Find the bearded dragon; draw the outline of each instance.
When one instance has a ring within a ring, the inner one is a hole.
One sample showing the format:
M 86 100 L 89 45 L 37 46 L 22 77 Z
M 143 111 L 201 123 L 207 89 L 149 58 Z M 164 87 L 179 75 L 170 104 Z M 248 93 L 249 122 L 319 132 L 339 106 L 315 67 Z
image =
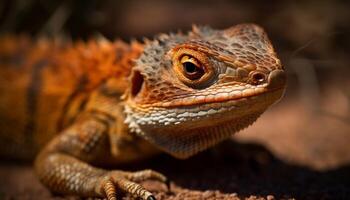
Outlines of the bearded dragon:
M 1 155 L 25 159 L 32 158 L 37 154 L 34 164 L 36 174 L 42 183 L 54 193 L 84 197 L 98 197 L 115 200 L 118 193 L 127 193 L 137 198 L 148 200 L 155 200 L 154 196 L 140 185 L 140 181 L 151 179 L 167 182 L 166 176 L 152 170 L 146 170 L 133 172 L 117 170 L 107 170 L 101 167 L 118 165 L 148 158 L 161 152 L 165 152 L 177 158 L 184 159 L 215 145 L 251 124 L 269 107 L 282 97 L 286 84 L 285 72 L 264 30 L 255 24 L 241 24 L 222 30 L 216 30 L 209 27 L 194 27 L 189 33 L 165 34 L 158 35 L 154 40 L 147 40 L 143 43 L 133 41 L 127 44 L 119 40 L 113 42 L 103 39 L 73 42 L 65 42 L 61 40 L 45 39 L 31 40 L 24 36 L 3 36 L 0 40 L 0 71 L 1 75 L 0 98 Z

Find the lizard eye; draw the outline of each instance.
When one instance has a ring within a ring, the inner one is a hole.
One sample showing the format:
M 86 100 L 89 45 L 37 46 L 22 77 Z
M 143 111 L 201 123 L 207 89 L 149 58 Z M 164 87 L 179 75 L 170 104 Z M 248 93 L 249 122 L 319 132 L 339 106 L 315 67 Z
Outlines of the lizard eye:
M 188 78 L 192 80 L 195 80 L 201 78 L 204 74 L 205 72 L 199 61 L 193 57 L 191 57 L 187 55 L 186 55 L 182 57 L 180 61 L 182 65 L 184 73 L 184 75 Z
M 175 73 L 179 79 L 181 81 L 188 86 L 194 88 L 202 88 L 208 86 L 212 82 L 213 78 L 216 73 L 216 71 L 212 64 L 209 60 L 206 54 L 192 49 L 182 48 L 177 49 L 175 48 L 172 52 L 173 68 Z

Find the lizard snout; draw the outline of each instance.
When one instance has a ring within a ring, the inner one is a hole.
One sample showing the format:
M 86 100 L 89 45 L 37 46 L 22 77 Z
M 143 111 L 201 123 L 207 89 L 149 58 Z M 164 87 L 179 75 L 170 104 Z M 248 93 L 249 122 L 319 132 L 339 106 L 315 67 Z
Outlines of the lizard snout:
M 279 69 L 276 69 L 269 74 L 268 79 L 268 84 L 267 88 L 270 89 L 276 89 L 284 87 L 286 84 L 286 75 L 284 71 Z

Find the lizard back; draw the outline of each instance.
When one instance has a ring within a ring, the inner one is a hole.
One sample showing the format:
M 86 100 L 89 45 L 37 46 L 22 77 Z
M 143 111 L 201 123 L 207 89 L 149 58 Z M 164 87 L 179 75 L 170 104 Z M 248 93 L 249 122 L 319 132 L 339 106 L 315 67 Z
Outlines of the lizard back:
M 118 88 L 121 95 L 127 86 L 125 80 L 129 75 L 133 59 L 137 58 L 142 50 L 142 45 L 134 42 L 129 45 L 121 41 L 111 42 L 102 39 L 76 42 L 74 43 L 51 39 L 44 39 L 33 41 L 24 36 L 1 36 L 0 41 L 0 90 L 0 156 L 13 158 L 30 159 L 56 134 L 63 128 L 70 124 L 80 112 L 82 112 L 91 92 L 110 76 L 115 76 L 119 79 Z

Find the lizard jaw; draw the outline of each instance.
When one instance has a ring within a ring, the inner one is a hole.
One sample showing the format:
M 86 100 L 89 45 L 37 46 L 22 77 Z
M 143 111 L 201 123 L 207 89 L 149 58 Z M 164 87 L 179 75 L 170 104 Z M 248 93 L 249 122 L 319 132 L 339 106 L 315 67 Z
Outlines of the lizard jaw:
M 188 106 L 176 108 L 164 108 L 156 107 L 144 113 L 136 107 L 125 106 L 125 111 L 127 116 L 126 121 L 129 125 L 130 129 L 139 135 L 157 146 L 164 151 L 178 158 L 187 158 L 216 144 L 228 138 L 236 132 L 252 124 L 267 108 L 281 97 L 285 89 L 283 88 L 260 94 L 260 95 L 231 100 L 223 102 L 211 103 L 193 106 Z

